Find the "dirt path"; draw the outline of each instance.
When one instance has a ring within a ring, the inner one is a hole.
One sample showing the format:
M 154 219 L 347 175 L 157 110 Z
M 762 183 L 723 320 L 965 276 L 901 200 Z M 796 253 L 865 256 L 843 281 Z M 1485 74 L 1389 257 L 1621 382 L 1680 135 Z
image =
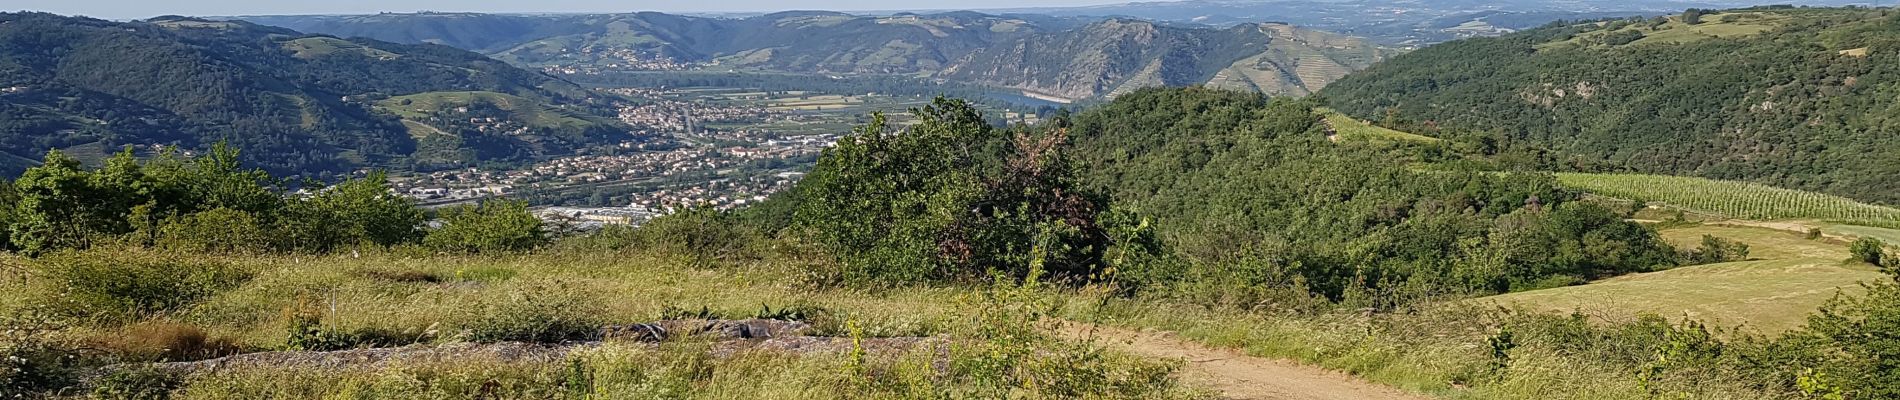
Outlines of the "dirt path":
M 1247 356 L 1236 350 L 1215 348 L 1181 339 L 1170 333 L 1152 333 L 1069 321 L 1060 329 L 1062 336 L 1082 340 L 1094 339 L 1099 343 L 1131 353 L 1150 357 L 1180 359 L 1185 361 L 1181 377 L 1191 384 L 1214 389 L 1224 399 L 1313 400 L 1326 399 L 1407 400 L 1428 398 L 1369 382 L 1346 374 L 1284 360 Z

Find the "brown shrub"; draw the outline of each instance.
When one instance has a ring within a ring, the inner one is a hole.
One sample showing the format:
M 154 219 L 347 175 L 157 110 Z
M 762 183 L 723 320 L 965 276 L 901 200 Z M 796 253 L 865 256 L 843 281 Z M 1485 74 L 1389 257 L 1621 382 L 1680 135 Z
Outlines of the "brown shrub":
M 174 322 L 143 322 L 127 326 L 116 332 L 110 332 L 98 340 L 100 346 L 128 360 L 147 361 L 190 361 L 220 357 L 239 353 L 241 349 L 237 343 L 227 338 L 209 336 L 200 328 L 194 325 Z

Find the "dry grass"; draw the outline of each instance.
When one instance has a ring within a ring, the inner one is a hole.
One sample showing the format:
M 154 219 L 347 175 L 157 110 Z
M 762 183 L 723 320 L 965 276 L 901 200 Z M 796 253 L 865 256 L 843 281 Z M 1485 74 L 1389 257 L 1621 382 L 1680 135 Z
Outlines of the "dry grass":
M 473 340 L 504 340 L 542 323 L 585 327 L 653 321 L 669 310 L 701 310 L 724 317 L 749 317 L 769 306 L 775 311 L 795 307 L 822 314 L 813 333 L 859 337 L 947 335 L 956 339 L 949 352 L 918 350 L 896 356 L 856 359 L 851 352 L 822 351 L 805 354 L 769 351 L 710 356 L 704 342 L 670 342 L 657 349 L 608 345 L 564 358 L 561 363 L 468 359 L 410 363 L 344 371 L 313 367 L 269 367 L 225 369 L 185 377 L 173 394 L 181 398 L 568 398 L 578 393 L 615 398 L 836 398 L 864 393 L 877 398 L 1198 398 L 1199 392 L 1175 383 L 1169 365 L 1046 338 L 989 339 L 997 321 L 1017 320 L 1027 327 L 1035 314 L 994 314 L 1019 307 L 985 300 L 983 288 L 954 286 L 877 290 L 813 287 L 803 282 L 811 264 L 787 257 L 696 269 L 672 255 L 552 251 L 540 254 L 489 257 L 387 254 L 323 256 L 199 257 L 233 264 L 253 273 L 254 278 L 172 313 L 133 323 L 81 322 L 63 334 L 93 340 L 115 360 L 190 360 L 232 352 L 287 349 L 300 316 L 318 315 L 322 330 L 368 346 L 437 345 Z M 56 300 L 29 280 L 5 282 L 0 288 L 9 304 L 56 307 Z M 114 257 L 137 256 L 139 251 L 122 251 Z

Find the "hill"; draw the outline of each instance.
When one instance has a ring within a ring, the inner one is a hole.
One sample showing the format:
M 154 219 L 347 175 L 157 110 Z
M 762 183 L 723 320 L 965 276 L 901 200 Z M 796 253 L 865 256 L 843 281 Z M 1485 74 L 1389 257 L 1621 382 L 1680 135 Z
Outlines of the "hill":
M 359 36 L 405 43 L 441 43 L 482 52 L 520 66 L 577 74 L 662 70 L 729 70 L 810 74 L 900 74 L 1019 89 L 1033 95 L 1065 101 L 1111 96 L 1147 86 L 1203 84 L 1282 95 L 1306 95 L 1352 71 L 1397 52 L 1359 39 L 1280 24 L 1245 24 L 1224 29 L 1197 25 L 1181 26 L 1126 19 L 1062 18 L 1021 14 L 995 15 L 967 12 L 865 16 L 828 12 L 786 12 L 738 19 L 698 17 L 645 12 L 628 14 L 529 16 L 431 13 L 352 16 L 276 16 L 240 18 L 261 23 L 342 36 Z
M 1900 147 L 1892 130 L 1900 103 L 1900 17 L 1889 10 L 1765 8 L 1679 15 L 1647 20 L 1615 20 L 1549 27 L 1501 37 L 1452 42 L 1403 55 L 1335 83 L 1321 93 L 1338 110 L 1432 136 L 1486 143 L 1494 153 L 1511 154 L 1531 168 L 1592 172 L 1622 171 L 1697 176 L 1824 192 L 1877 203 L 1899 203 Z
M 247 23 L 168 17 L 125 23 L 33 13 L 0 14 L 0 116 L 0 151 L 34 159 L 49 148 L 94 148 L 110 152 L 125 146 L 178 145 L 192 150 L 223 140 L 245 149 L 246 161 L 282 173 L 345 172 L 368 166 L 405 166 L 418 147 L 398 115 L 375 111 L 373 101 L 391 96 L 444 91 L 483 91 L 508 94 L 538 104 L 588 114 L 606 105 L 606 99 L 558 78 L 515 68 L 477 54 L 442 46 L 401 44 L 362 39 L 342 39 Z M 555 136 L 514 138 L 548 143 L 547 148 L 576 146 L 627 134 L 609 129 L 592 131 L 589 136 Z
M 1220 30 L 1169 26 L 1141 20 L 1112 19 L 1071 30 L 1036 35 L 984 48 L 954 63 L 938 75 L 948 78 L 1022 89 L 1027 92 L 1071 100 L 1123 94 L 1145 87 L 1206 84 L 1213 87 L 1302 97 L 1352 71 L 1362 69 L 1396 52 L 1371 45 L 1364 40 L 1277 24 L 1248 24 Z

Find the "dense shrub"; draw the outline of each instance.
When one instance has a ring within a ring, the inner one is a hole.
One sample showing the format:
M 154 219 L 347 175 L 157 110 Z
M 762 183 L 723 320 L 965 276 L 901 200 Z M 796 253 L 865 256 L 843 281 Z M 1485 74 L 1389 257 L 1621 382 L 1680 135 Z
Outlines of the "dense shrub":
M 1815 382 L 1802 389 L 1810 391 L 1839 392 L 1850 398 L 1900 398 L 1900 274 L 1893 279 L 1869 284 L 1866 294 L 1858 296 L 1841 295 L 1824 305 L 1818 313 L 1810 317 L 1805 330 L 1790 335 L 1784 345 L 1805 350 L 1798 365 L 1806 368 L 1800 377 Z
M 42 259 L 38 266 L 40 282 L 60 294 L 58 305 L 75 316 L 92 318 L 111 319 L 156 315 L 180 310 L 200 300 L 243 283 L 252 276 L 251 271 L 223 262 L 158 253 L 135 251 L 95 250 L 55 254 Z
M 596 334 L 607 321 L 601 320 L 602 306 L 581 293 L 575 293 L 580 289 L 558 282 L 544 282 L 510 291 L 504 296 L 485 297 L 471 307 L 460 311 L 447 325 L 464 340 L 483 342 L 515 341 L 534 342 L 555 342 L 584 339 Z
M 95 383 L 90 394 L 92 399 L 105 400 L 166 400 L 171 398 L 171 392 L 183 383 L 181 378 L 170 374 L 148 365 L 140 365 L 121 368 L 103 376 Z
M 236 354 L 241 350 L 238 344 L 228 338 L 211 336 L 198 326 L 182 323 L 157 321 L 138 323 L 124 327 L 114 335 L 100 338 L 99 346 L 109 350 L 121 360 L 142 362 L 161 361 L 192 361 Z
M 55 150 L 49 151 L 41 165 L 27 170 L 14 184 L 20 196 L 14 208 L 16 216 L 9 230 L 13 242 L 30 255 L 70 248 L 84 248 L 113 236 L 130 232 L 131 228 L 126 218 L 133 206 L 144 203 L 140 197 L 151 191 L 143 184 L 144 177 L 139 165 L 128 152 L 110 160 L 105 168 L 97 172 L 83 170 L 79 161 Z
M 1861 238 L 1852 243 L 1849 248 L 1850 253 L 1853 261 L 1864 263 L 1876 266 L 1882 266 L 1886 256 L 1884 246 L 1880 240 L 1871 238 Z
M 1708 264 L 1747 260 L 1749 256 L 1749 247 L 1746 243 L 1722 238 L 1711 235 L 1704 235 L 1699 247 L 1684 254 L 1684 263 L 1689 265 Z
M 687 257 L 691 266 L 704 267 L 736 259 L 758 257 L 762 251 L 759 247 L 766 240 L 749 226 L 737 221 L 732 213 L 718 210 L 708 206 L 688 208 L 650 220 L 636 229 L 627 230 L 623 228 L 604 229 L 591 239 L 614 249 L 635 247 L 646 250 Z M 618 240 L 611 238 L 621 236 Z
M 288 326 L 285 348 L 289 350 L 328 351 L 362 348 L 402 346 L 434 338 L 429 331 L 403 333 L 384 329 L 366 328 L 344 329 L 323 324 L 324 311 L 315 301 L 307 297 L 301 297 L 284 311 Z
M 225 208 L 218 208 L 165 220 L 159 229 L 156 245 L 166 249 L 199 253 L 230 253 L 253 252 L 271 248 L 272 235 L 258 218 L 248 212 Z
M 279 247 L 286 249 L 321 252 L 343 247 L 359 245 L 391 246 L 418 242 L 423 236 L 422 225 L 426 217 L 411 199 L 395 194 L 389 189 L 387 175 L 377 172 L 361 178 L 348 180 L 313 194 L 289 200 L 283 210 L 281 219 L 276 229 L 279 235 Z
M 1071 178 L 1073 172 L 1062 153 L 1068 137 L 1062 132 L 1008 132 L 992 127 L 966 102 L 938 98 L 932 105 L 912 110 L 919 122 L 897 131 L 889 128 L 880 114 L 826 151 L 810 174 L 795 189 L 801 202 L 795 213 L 795 224 L 844 264 L 846 281 L 904 283 L 979 277 L 990 267 L 1019 277 L 1039 268 L 1065 278 L 1083 278 L 1096 271 L 1107 238 L 1094 222 L 1103 202 L 1075 187 Z
M 386 175 L 379 172 L 324 188 L 317 182 L 306 183 L 307 191 L 289 192 L 280 181 L 259 170 L 240 167 L 236 150 L 220 144 L 204 155 L 186 158 L 168 150 L 143 162 L 128 149 L 109 159 L 102 168 L 87 171 L 76 159 L 51 150 L 42 165 L 29 169 L 16 183 L 0 188 L 0 199 L 9 245 L 33 256 L 68 249 L 84 249 L 103 243 L 123 243 L 141 246 L 155 246 L 194 252 L 256 252 L 277 250 L 323 252 L 346 246 L 365 245 L 390 246 L 418 242 L 424 215 L 411 200 L 390 191 Z
M 500 199 L 484 201 L 476 205 L 465 205 L 441 210 L 441 227 L 429 232 L 423 241 L 425 246 L 440 251 L 474 253 L 513 252 L 530 250 L 546 243 L 549 239 L 542 226 L 541 220 L 529 211 L 525 201 Z
M 0 398 L 36 398 L 42 391 L 67 386 L 75 382 L 81 371 L 78 347 L 58 337 L 59 331 L 70 326 L 72 322 L 66 317 L 34 307 L 0 315 L 0 344 Z

